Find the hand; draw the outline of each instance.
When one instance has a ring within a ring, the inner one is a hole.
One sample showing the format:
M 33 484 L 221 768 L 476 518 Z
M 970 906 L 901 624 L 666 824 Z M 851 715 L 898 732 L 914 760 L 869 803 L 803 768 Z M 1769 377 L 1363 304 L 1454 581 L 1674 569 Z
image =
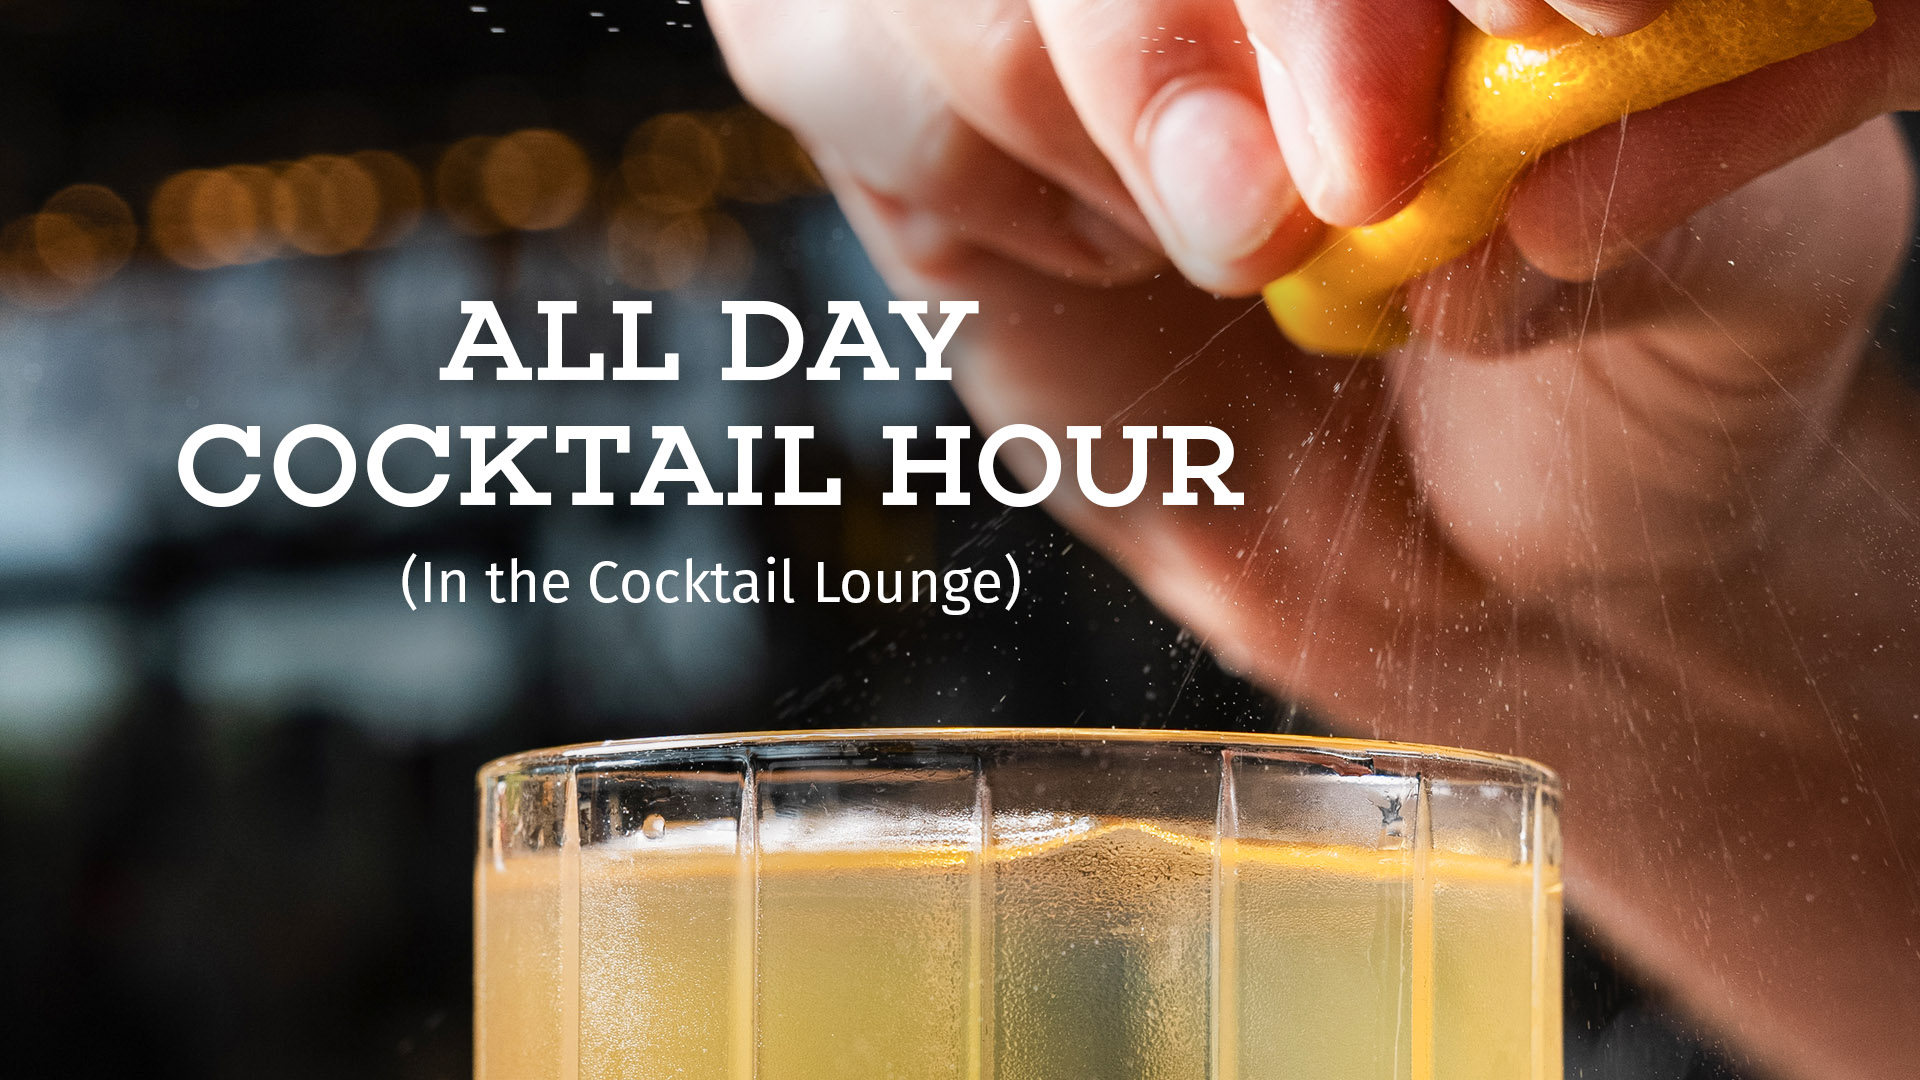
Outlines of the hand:
M 1169 280 L 1105 291 L 1064 286 L 961 247 L 918 261 L 891 244 L 883 212 L 852 199 L 848 206 L 904 295 L 980 298 L 984 331 L 965 358 L 958 386 L 983 428 L 1019 421 L 1046 426 L 1226 422 L 1235 440 L 1244 507 L 1185 509 L 1140 502 L 1120 512 L 1055 498 L 1049 509 L 1109 553 L 1171 615 L 1196 630 L 1224 661 L 1355 734 L 1519 752 L 1554 765 L 1567 779 L 1568 896 L 1627 956 L 1691 1010 L 1786 1077 L 1895 1077 L 1910 1051 L 1910 1002 L 1920 999 L 1919 809 L 1920 702 L 1920 586 L 1911 561 L 1920 547 L 1920 399 L 1861 349 L 1890 273 L 1904 258 L 1912 193 L 1903 146 L 1884 120 L 1737 192 L 1559 306 L 1551 343 L 1478 360 L 1416 348 L 1376 361 L 1334 361 L 1288 351 L 1256 304 L 1220 302 Z M 1116 446 L 1103 485 L 1116 490 L 1129 463 Z
M 1911 172 L 1891 123 L 1882 120 L 1712 202 L 1683 228 L 1646 240 L 1630 230 L 1598 281 L 1571 285 L 1539 274 L 1523 218 L 1415 298 L 1438 340 L 1472 339 L 1480 359 L 1421 344 L 1380 360 L 1335 360 L 1291 351 L 1255 303 L 1221 300 L 1154 271 L 1147 247 L 1180 213 L 1130 208 L 1138 165 L 1107 172 L 1098 136 L 1018 139 L 967 120 L 919 60 L 852 3 L 801 17 L 773 4 L 748 26 L 746 0 L 727 0 L 714 13 L 744 84 L 805 134 L 869 249 L 901 295 L 981 300 L 957 384 L 982 426 L 1099 424 L 1220 423 L 1234 435 L 1242 507 L 1098 509 L 1057 495 L 1048 507 L 1108 553 L 1224 660 L 1353 733 L 1508 750 L 1546 760 L 1567 778 L 1569 896 L 1645 972 L 1764 1061 L 1793 1077 L 1902 1076 L 1920 973 L 1913 927 L 1920 924 L 1920 721 L 1920 577 L 1920 398 L 1862 349 L 1910 232 Z M 1774 127 L 1696 130 L 1691 137 L 1725 148 L 1746 137 L 1778 144 L 1852 117 L 1829 90 Z M 1636 118 L 1620 157 L 1691 108 L 1733 110 L 1741 84 Z M 973 41 L 1005 88 L 1030 29 L 1016 19 Z M 1179 265 L 1247 275 L 1289 242 L 1290 214 L 1259 253 L 1212 263 L 1170 244 Z M 1777 92 L 1826 62 L 1815 56 L 1754 77 Z M 1166 33 L 1209 40 L 1182 20 L 1210 5 L 1155 7 Z M 1574 145 L 1546 182 L 1569 182 L 1594 146 Z M 1118 446 L 1103 449 L 1108 489 L 1130 465 Z M 1001 100 L 1039 103 L 1054 83 L 1036 80 Z M 1117 230 L 1075 232 L 1091 207 Z M 776 31 L 788 46 L 760 52 L 748 38 Z M 1138 93 L 1112 107 L 1143 115 Z
M 1444 64 L 1454 7 L 1492 34 L 1528 34 L 1562 18 L 1610 35 L 1645 26 L 1668 0 L 1162 0 L 1124 5 L 1093 0 L 841 0 L 800 11 L 772 0 L 709 0 L 713 20 L 743 88 L 848 178 L 917 217 L 921 231 L 945 230 L 1037 268 L 1079 280 L 1127 282 L 1157 271 L 1163 253 L 1195 284 L 1223 294 L 1248 294 L 1299 264 L 1327 222 L 1350 226 L 1387 217 L 1416 195 L 1435 146 L 1436 89 Z M 1878 24 L 1857 38 L 1664 106 L 1552 152 L 1515 193 L 1510 218 L 1515 249 L 1536 266 L 1573 281 L 1674 227 L 1705 204 L 1887 110 L 1920 106 L 1920 2 L 1878 0 Z

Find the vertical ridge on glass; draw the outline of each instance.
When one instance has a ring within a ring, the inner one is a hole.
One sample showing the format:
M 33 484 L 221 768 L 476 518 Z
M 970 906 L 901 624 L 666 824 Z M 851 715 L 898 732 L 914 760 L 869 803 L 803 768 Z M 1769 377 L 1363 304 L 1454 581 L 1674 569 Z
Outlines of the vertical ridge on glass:
M 756 761 L 750 750 L 741 755 L 742 778 L 735 853 L 733 961 L 731 967 L 731 984 L 733 988 L 731 1058 L 735 1080 L 754 1080 L 758 1073 L 759 936 L 760 815 Z
M 1434 899 L 1432 874 L 1433 836 L 1431 782 L 1422 772 L 1416 778 L 1414 805 L 1411 898 L 1411 958 L 1408 985 L 1410 999 L 1411 1045 L 1410 1080 L 1434 1080 Z
M 582 836 L 578 766 L 569 766 L 565 772 L 559 880 L 559 949 L 561 1014 L 559 1080 L 578 1080 L 580 1072 L 581 977 L 580 886 Z
M 966 1032 L 967 1074 L 970 1080 L 991 1080 L 994 1072 L 993 1031 L 993 940 L 991 920 L 992 860 L 991 832 L 992 798 L 984 761 L 977 755 L 972 762 L 974 791 L 972 833 L 969 839 L 969 907 L 968 1019 Z
M 1212 921 L 1210 941 L 1210 1080 L 1235 1080 L 1238 1076 L 1238 945 L 1236 931 L 1238 860 L 1238 821 L 1234 750 L 1221 750 L 1217 756 L 1219 788 L 1212 849 Z

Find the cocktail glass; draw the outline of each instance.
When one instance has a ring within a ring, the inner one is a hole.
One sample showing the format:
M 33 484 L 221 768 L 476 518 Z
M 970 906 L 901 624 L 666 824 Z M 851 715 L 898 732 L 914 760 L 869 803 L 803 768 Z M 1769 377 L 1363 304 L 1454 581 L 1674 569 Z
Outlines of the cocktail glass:
M 1556 778 L 1535 763 L 1467 751 L 1309 737 L 1071 729 L 914 729 L 804 732 L 614 742 L 513 755 L 481 770 L 481 825 L 475 889 L 475 1075 L 480 1080 L 607 1078 L 715 1080 L 1143 1080 L 1147 1078 L 1535 1080 L 1560 1076 L 1561 904 Z

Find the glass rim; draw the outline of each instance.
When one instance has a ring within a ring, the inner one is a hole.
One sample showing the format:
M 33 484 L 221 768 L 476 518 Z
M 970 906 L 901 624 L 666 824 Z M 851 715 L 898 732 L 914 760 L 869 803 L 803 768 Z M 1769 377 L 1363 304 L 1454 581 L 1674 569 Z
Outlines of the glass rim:
M 632 755 L 737 748 L 750 753 L 756 749 L 846 743 L 943 745 L 965 747 L 1015 747 L 1024 743 L 1081 744 L 1153 744 L 1255 752 L 1296 751 L 1348 760 L 1371 769 L 1375 757 L 1495 769 L 1521 781 L 1537 783 L 1557 798 L 1562 786 L 1556 771 L 1531 758 L 1442 745 L 1330 736 L 1139 728 L 972 726 L 899 727 L 794 729 L 614 739 L 534 749 L 498 757 L 481 766 L 475 777 L 482 786 L 496 778 L 561 766 L 619 760 Z

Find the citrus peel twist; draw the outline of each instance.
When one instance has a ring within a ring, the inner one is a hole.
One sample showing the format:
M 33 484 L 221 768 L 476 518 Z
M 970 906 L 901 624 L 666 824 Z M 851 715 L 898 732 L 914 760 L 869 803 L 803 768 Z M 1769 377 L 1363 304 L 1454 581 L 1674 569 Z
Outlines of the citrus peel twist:
M 1642 30 L 1614 38 L 1590 37 L 1575 29 L 1525 40 L 1493 39 L 1462 21 L 1456 33 L 1443 95 L 1436 162 L 1415 199 L 1395 215 L 1373 225 L 1331 231 L 1323 245 L 1299 269 L 1267 286 L 1264 297 L 1277 324 L 1297 345 L 1314 352 L 1363 355 L 1402 344 L 1409 332 L 1400 289 L 1407 282 L 1465 254 L 1498 224 L 1509 188 L 1540 154 L 1622 118 L 1776 63 L 1853 37 L 1875 21 L 1870 0 L 1679 0 Z

